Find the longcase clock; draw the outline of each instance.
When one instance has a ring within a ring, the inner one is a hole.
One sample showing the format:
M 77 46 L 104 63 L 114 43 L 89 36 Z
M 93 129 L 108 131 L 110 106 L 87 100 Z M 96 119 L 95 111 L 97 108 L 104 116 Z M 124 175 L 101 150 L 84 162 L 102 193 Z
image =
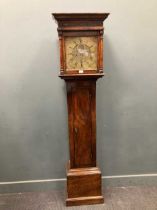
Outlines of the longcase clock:
M 52 13 L 53 16 L 57 22 L 58 26 L 58 31 L 60 46 L 60 77 L 65 80 L 67 92 L 68 116 L 69 137 L 70 159 L 67 168 L 67 193 L 66 204 L 67 206 L 87 204 L 103 203 L 104 199 L 102 195 L 101 186 L 101 172 L 96 163 L 96 80 L 104 75 L 103 72 L 103 21 L 108 17 L 109 13 Z

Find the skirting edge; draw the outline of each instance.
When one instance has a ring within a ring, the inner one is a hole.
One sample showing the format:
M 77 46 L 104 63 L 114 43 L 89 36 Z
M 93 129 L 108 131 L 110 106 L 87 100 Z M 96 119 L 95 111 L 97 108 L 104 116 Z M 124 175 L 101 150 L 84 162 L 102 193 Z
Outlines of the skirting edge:
M 84 205 L 99 204 L 100 204 L 104 203 L 104 199 L 103 196 L 91 196 L 89 197 L 90 196 L 86 197 L 72 198 L 67 198 L 66 201 L 66 206 L 71 206 Z

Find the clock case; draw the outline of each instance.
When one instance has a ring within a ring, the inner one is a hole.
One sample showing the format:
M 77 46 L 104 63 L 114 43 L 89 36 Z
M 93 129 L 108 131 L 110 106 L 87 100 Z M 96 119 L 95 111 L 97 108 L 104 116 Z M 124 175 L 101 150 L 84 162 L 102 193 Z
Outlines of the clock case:
M 103 76 L 103 31 L 104 33 L 103 21 L 108 17 L 109 13 L 57 13 L 52 13 L 53 16 L 57 22 L 58 26 L 58 31 L 60 47 L 60 76 L 61 78 L 82 76 L 80 75 L 94 76 L 94 75 L 99 77 Z M 65 42 L 65 38 L 68 37 L 80 37 L 78 36 L 82 37 L 93 36 L 98 38 L 98 42 L 97 63 L 97 70 L 84 70 L 83 74 L 78 72 L 79 71 L 74 70 L 66 71 L 66 61 Z
M 65 80 L 67 93 L 68 116 L 69 140 L 70 160 L 67 167 L 67 192 L 66 205 L 68 206 L 88 204 L 94 204 L 103 203 L 104 199 L 102 195 L 101 182 L 101 172 L 96 163 L 96 80 L 104 75 L 103 72 L 103 21 L 108 17 L 109 13 L 52 13 L 53 16 L 57 22 L 58 26 L 58 31 L 60 46 L 60 77 Z M 98 36 L 98 54 L 97 62 L 98 66 L 97 71 L 90 71 L 79 74 L 77 71 L 66 72 L 65 53 L 64 41 L 65 37 L 72 37 L 75 36 Z

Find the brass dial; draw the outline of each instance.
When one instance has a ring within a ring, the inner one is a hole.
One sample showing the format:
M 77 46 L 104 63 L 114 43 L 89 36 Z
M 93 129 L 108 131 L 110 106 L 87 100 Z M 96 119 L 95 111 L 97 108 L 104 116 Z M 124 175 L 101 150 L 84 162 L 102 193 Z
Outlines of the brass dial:
M 65 44 L 66 62 L 66 69 L 67 71 L 74 70 L 84 71 L 85 70 L 97 70 L 97 44 L 98 42 L 97 37 L 66 37 L 65 40 Z

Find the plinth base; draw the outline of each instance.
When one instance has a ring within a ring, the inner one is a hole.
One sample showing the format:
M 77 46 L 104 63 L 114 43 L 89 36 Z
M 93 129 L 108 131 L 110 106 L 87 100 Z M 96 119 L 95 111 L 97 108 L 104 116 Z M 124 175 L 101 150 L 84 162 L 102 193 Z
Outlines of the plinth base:
M 84 205 L 99 204 L 100 204 L 104 203 L 104 199 L 103 196 L 90 196 L 86 197 L 72 198 L 67 198 L 66 201 L 66 206 L 71 206 Z
M 102 195 L 101 188 L 101 173 L 98 167 L 90 167 L 88 168 L 83 168 L 71 169 L 67 168 L 67 195 L 66 204 L 67 206 L 82 205 L 97 204 L 104 203 L 104 199 Z

